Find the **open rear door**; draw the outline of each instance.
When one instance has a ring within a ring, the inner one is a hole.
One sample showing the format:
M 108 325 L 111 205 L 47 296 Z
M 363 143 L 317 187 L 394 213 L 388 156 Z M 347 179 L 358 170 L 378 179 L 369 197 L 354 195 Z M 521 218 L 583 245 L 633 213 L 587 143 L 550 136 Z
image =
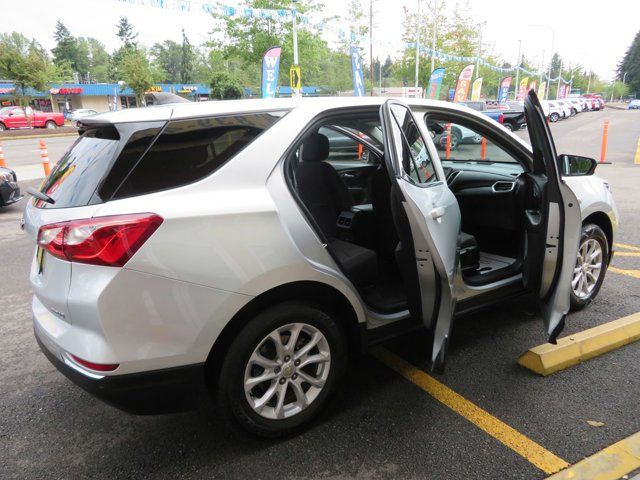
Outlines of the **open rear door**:
M 454 280 L 459 263 L 459 250 L 458 243 L 461 221 L 460 210 L 456 199 L 444 180 L 444 174 L 437 157 L 430 149 L 431 145 L 407 105 L 396 100 L 387 100 L 381 108 L 381 118 L 384 134 L 385 159 L 392 183 L 392 201 L 397 201 L 398 208 L 405 212 L 411 229 L 414 251 L 411 257 L 412 265 L 417 271 L 417 277 L 420 284 L 421 314 L 426 327 L 432 330 L 434 337 L 432 355 L 432 368 L 437 371 L 442 370 L 453 319 L 455 305 Z
M 570 307 L 570 293 L 581 228 L 581 215 L 579 203 L 575 195 L 562 179 L 559 171 L 556 151 L 552 136 L 537 96 L 532 89 L 526 98 L 524 107 L 530 139 L 533 150 L 534 164 L 533 171 L 527 175 L 531 188 L 531 200 L 537 200 L 526 212 L 527 248 L 523 273 L 525 285 L 538 292 L 545 327 L 550 343 L 555 343 L 558 336 L 564 327 L 565 319 Z

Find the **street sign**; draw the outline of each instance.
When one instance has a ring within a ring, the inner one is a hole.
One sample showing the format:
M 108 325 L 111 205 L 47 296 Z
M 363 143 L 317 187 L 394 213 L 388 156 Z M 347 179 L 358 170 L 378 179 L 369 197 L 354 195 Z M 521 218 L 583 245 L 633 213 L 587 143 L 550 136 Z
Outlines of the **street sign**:
M 290 85 L 292 90 L 299 94 L 301 87 L 301 70 L 300 66 L 296 65 L 292 65 L 290 69 Z

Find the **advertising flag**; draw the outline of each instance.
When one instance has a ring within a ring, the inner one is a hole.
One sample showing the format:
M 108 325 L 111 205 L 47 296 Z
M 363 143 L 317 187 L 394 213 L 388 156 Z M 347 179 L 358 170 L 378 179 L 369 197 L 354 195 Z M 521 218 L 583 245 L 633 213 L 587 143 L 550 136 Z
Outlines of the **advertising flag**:
M 351 52 L 352 68 L 353 76 L 354 96 L 361 97 L 365 95 L 364 82 L 360 57 L 358 49 L 355 45 L 351 47 Z
M 536 90 L 537 82 L 535 79 L 531 81 L 528 86 L 527 91 L 528 92 L 531 90 L 538 91 Z
M 499 103 L 503 103 L 507 101 L 509 91 L 512 79 L 511 75 L 503 78 L 500 84 L 498 97 L 498 101 Z
M 264 53 L 262 64 L 262 80 L 261 84 L 262 94 L 262 98 L 274 98 L 276 94 L 276 89 L 278 82 L 279 67 L 281 51 L 281 47 L 271 47 Z
M 440 91 L 445 73 L 445 68 L 435 68 L 430 77 L 428 85 L 428 99 L 439 99 Z
M 458 80 L 455 90 L 453 102 L 464 102 L 467 98 L 468 93 L 471 85 L 471 79 L 473 74 L 474 66 L 472 63 L 463 69 L 460 74 Z
M 520 80 L 520 83 L 518 87 L 517 100 L 518 101 L 523 101 L 525 98 L 527 91 L 527 87 L 529 79 L 528 77 L 525 77 Z
M 480 77 L 473 82 L 472 86 L 471 101 L 478 101 L 480 100 L 480 96 L 483 79 L 484 78 Z
M 538 97 L 543 100 L 546 92 L 547 81 L 543 81 L 540 86 L 538 93 Z

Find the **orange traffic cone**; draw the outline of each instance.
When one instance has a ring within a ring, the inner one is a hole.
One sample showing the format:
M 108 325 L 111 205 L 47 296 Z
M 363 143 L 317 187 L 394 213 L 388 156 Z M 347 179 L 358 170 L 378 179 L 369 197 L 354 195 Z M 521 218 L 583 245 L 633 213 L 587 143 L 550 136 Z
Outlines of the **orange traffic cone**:
M 51 172 L 49 159 L 45 141 L 41 138 L 40 141 L 41 159 L 45 175 L 45 177 L 48 177 Z
M 6 163 L 5 163 L 3 147 L 3 142 L 0 141 L 0 167 L 6 167 Z

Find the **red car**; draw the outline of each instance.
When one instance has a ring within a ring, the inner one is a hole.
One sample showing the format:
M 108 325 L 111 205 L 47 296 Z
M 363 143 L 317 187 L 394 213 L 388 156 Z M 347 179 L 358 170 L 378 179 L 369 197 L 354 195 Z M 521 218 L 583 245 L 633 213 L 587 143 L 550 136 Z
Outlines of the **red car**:
M 64 125 L 64 117 L 62 113 L 43 112 L 35 111 L 29 109 L 30 113 L 26 115 L 24 110 L 20 107 L 14 106 L 0 108 L 0 132 L 8 129 L 31 128 L 56 128 Z

